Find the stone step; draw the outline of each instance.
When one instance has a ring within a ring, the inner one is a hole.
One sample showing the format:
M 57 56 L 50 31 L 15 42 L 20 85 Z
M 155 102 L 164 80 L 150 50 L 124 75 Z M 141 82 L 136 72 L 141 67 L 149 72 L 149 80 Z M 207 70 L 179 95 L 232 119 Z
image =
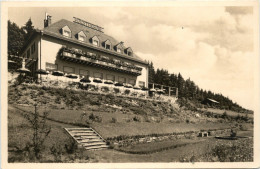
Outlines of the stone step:
M 93 129 L 89 128 L 67 128 L 68 131 L 93 131 Z
M 98 146 L 106 145 L 106 143 L 104 142 L 95 142 L 91 143 L 83 143 L 81 144 L 85 147 Z
M 96 135 L 91 135 L 93 136 L 81 136 L 80 140 L 81 138 L 81 140 L 84 139 L 100 139 L 100 137 Z
M 102 142 L 104 141 L 100 139 L 82 139 L 82 140 L 78 142 L 82 143 L 86 143 L 97 142 L 103 141 Z
M 76 136 L 96 136 L 96 133 L 71 133 L 71 135 Z
M 85 147 L 86 151 L 87 150 L 102 149 L 107 148 L 109 147 L 106 145 L 101 145 L 103 146 L 99 146 Z
M 65 128 L 65 129 L 69 134 L 71 136 L 76 140 L 78 144 L 83 146 L 86 150 L 98 150 L 102 149 L 107 148 L 109 147 L 100 135 L 97 133 L 91 128 Z
M 87 130 L 85 131 L 69 131 L 72 133 L 96 133 L 93 131 Z

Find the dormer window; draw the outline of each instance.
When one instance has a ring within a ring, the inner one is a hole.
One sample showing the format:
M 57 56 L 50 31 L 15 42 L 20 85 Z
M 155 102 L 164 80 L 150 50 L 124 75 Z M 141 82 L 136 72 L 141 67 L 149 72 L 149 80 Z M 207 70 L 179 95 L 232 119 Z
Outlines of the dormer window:
M 92 44 L 96 46 L 99 46 L 99 40 L 97 36 L 94 36 L 92 39 Z
M 79 35 L 78 40 L 81 41 L 85 41 L 85 36 Z
M 98 42 L 99 43 L 97 40 L 93 40 L 93 44 L 96 46 L 98 46 Z
M 82 42 L 86 41 L 86 36 L 84 32 L 82 31 L 80 31 L 77 35 L 77 37 L 79 41 L 84 41 Z
M 64 26 L 61 30 L 63 31 L 61 31 L 63 36 L 70 37 L 71 37 L 71 31 L 69 27 L 68 26 Z
M 133 54 L 133 52 L 131 48 L 129 47 L 125 49 L 125 54 L 129 55 L 127 56 L 132 56 Z
M 102 46 L 106 49 L 111 50 L 112 44 L 110 41 L 111 40 L 108 40 L 104 41 Z
M 116 52 L 121 53 L 123 52 L 123 44 L 122 46 L 123 42 L 119 42 L 121 43 L 118 43 L 115 47 Z
M 117 48 L 117 52 L 120 53 L 122 53 L 122 50 L 119 48 Z
M 110 50 L 111 49 L 111 45 L 108 44 L 107 43 L 105 48 Z
M 63 35 L 69 37 L 71 37 L 71 32 L 66 30 L 64 30 Z

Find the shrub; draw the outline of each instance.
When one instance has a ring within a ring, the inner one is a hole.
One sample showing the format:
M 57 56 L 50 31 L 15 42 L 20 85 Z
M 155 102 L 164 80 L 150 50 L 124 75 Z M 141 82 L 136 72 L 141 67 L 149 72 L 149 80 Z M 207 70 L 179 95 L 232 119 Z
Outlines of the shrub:
M 186 123 L 190 123 L 190 120 L 188 119 L 186 119 Z
M 106 86 L 105 86 L 101 88 L 101 91 L 105 92 L 109 92 L 109 88 Z
M 54 161 L 57 162 L 61 162 L 61 158 L 63 151 L 61 146 L 59 145 L 54 144 L 50 149 L 51 153 L 54 157 Z
M 116 123 L 117 121 L 117 119 L 113 117 L 112 116 L 111 123 Z
M 102 117 L 95 115 L 92 113 L 89 115 L 89 120 L 91 120 L 95 122 L 102 122 Z
M 140 122 L 141 121 L 139 117 L 138 116 L 134 116 L 133 119 L 133 121 Z
M 32 143 L 27 144 L 34 149 L 33 150 L 34 154 L 37 159 L 40 159 L 42 150 L 44 149 L 44 145 L 43 144 L 45 140 L 49 134 L 51 130 L 51 127 L 46 125 L 46 121 L 48 114 L 47 112 L 44 112 L 42 117 L 41 118 L 37 110 L 37 105 L 35 105 L 35 111 L 33 115 L 31 115 L 25 114 L 24 117 L 28 120 L 30 124 L 30 128 L 33 129 Z
M 133 111 L 134 114 L 143 115 L 147 115 L 146 111 L 142 108 L 138 107 L 130 107 L 130 110 Z
M 114 88 L 114 93 L 117 93 L 115 94 L 120 93 L 120 89 L 118 88 Z
M 75 153 L 78 148 L 77 143 L 71 138 L 70 138 L 67 143 L 65 143 L 64 147 L 66 151 L 66 153 L 71 154 Z
M 221 118 L 226 119 L 228 116 L 226 112 L 226 111 L 222 114 Z
M 130 90 L 127 89 L 123 92 L 127 95 L 129 95 L 130 94 Z

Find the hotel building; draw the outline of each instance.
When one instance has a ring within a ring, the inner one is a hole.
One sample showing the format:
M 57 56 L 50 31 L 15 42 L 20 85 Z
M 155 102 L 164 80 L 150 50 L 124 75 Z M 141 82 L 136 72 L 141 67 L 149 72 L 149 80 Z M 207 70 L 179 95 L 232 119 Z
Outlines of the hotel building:
M 103 32 L 103 28 L 98 26 L 74 17 L 74 21 L 73 22 L 63 19 L 51 24 L 51 16 L 47 15 L 44 21 L 44 26 L 43 30 L 38 30 L 29 38 L 20 55 L 26 60 L 26 66 L 31 72 L 32 76 L 37 77 L 36 70 L 41 69 L 51 72 L 60 71 L 69 74 L 75 74 L 79 76 L 78 80 L 82 77 L 99 78 L 103 80 L 103 81 L 108 80 L 121 83 L 130 84 L 134 86 L 148 87 L 148 63 L 143 60 L 135 54 L 134 50 L 130 47 L 125 47 L 123 42 L 118 41 Z M 49 78 L 54 78 L 50 73 Z

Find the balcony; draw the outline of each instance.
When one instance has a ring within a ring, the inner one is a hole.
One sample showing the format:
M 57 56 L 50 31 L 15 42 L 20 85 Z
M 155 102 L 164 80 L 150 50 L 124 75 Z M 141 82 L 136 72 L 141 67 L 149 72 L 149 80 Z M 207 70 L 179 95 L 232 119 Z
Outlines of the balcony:
M 98 67 L 109 70 L 113 70 L 116 71 L 133 75 L 137 76 L 141 75 L 141 72 L 142 68 L 137 66 L 124 64 L 124 62 L 114 62 L 110 59 L 107 57 L 102 57 L 97 55 L 93 53 L 87 52 L 87 53 L 71 51 L 72 50 L 63 49 L 60 54 L 60 58 L 67 61 L 81 64 Z

